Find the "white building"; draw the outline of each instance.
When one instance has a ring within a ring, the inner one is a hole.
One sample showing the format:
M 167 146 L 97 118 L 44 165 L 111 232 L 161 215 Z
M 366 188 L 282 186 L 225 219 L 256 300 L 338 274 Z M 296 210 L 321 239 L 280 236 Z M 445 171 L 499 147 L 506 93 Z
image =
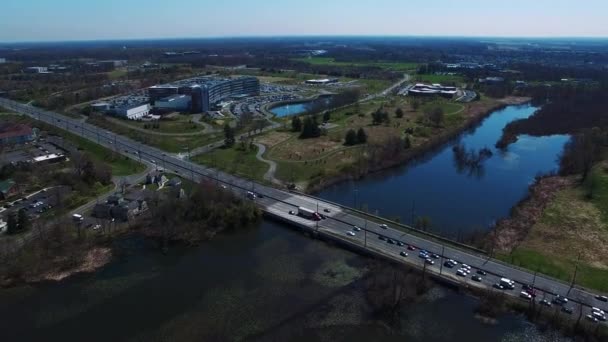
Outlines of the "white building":
M 155 108 L 160 109 L 176 111 L 185 111 L 189 110 L 192 102 L 192 97 L 187 95 L 173 95 L 168 97 L 155 101 L 154 106 Z
M 136 120 L 140 119 L 145 116 L 149 115 L 150 109 L 150 104 L 138 104 L 140 105 L 132 106 L 119 107 L 115 109 L 116 115 L 126 119 L 132 120 Z
M 0 233 L 5 233 L 7 229 L 7 223 L 5 222 L 0 218 Z
M 24 69 L 24 72 L 27 73 L 48 73 L 48 68 L 46 67 L 38 66 L 34 66 L 32 67 L 28 67 Z

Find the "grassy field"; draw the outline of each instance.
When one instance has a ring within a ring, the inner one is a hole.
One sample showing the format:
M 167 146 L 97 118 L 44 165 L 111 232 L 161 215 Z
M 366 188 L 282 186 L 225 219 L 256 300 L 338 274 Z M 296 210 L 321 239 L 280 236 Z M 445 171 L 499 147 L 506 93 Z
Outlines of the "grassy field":
M 378 93 L 383 91 L 389 87 L 390 87 L 393 82 L 389 80 L 371 79 L 356 79 L 357 83 L 365 87 L 367 93 L 372 94 Z
M 463 77 L 458 75 L 446 75 L 424 74 L 417 74 L 413 76 L 413 80 L 417 82 L 432 83 L 441 83 L 445 84 L 450 83 L 459 84 L 464 83 Z
M 602 166 L 598 166 L 593 171 L 593 178 L 596 184 L 593 196 L 590 200 L 585 186 L 578 186 L 561 190 L 556 197 L 545 209 L 540 220 L 535 224 L 522 244 L 514 251 L 513 256 L 502 256 L 505 260 L 532 270 L 537 269 L 541 272 L 566 281 L 572 281 L 575 267 L 578 259 L 578 270 L 576 283 L 583 286 L 608 292 L 608 175 Z
M 265 157 L 278 163 L 277 177 L 283 181 L 299 183 L 302 187 L 316 179 L 339 174 L 356 168 L 365 151 L 363 146 L 350 147 L 344 146 L 344 136 L 349 129 L 357 130 L 362 127 L 368 135 L 368 144 L 384 145 L 391 139 L 404 137 L 405 131 L 411 128 L 414 133 L 409 136 L 412 146 L 419 146 L 446 130 L 458 127 L 466 118 L 469 112 L 474 110 L 479 103 L 464 105 L 451 102 L 444 99 L 436 99 L 423 102 L 415 112 L 408 99 L 403 97 L 389 97 L 351 106 L 332 112 L 329 122 L 331 125 L 326 134 L 314 139 L 298 139 L 298 134 L 285 129 L 280 131 L 269 132 L 257 138 L 256 141 L 266 145 L 269 149 Z M 438 106 L 444 110 L 444 123 L 438 127 L 429 123 L 424 114 L 425 109 Z M 377 125 L 372 125 L 372 113 L 381 107 L 389 114 L 390 122 Z M 398 107 L 404 111 L 403 118 L 397 118 L 395 112 Z M 290 128 L 291 117 L 283 120 L 285 127 Z
M 111 121 L 92 117 L 90 117 L 87 122 L 138 141 L 161 149 L 168 152 L 174 153 L 185 152 L 189 148 L 191 149 L 213 143 L 224 138 L 222 132 L 207 134 L 200 134 L 185 136 L 163 136 L 145 133 L 143 132 L 116 124 Z
M 193 161 L 203 165 L 219 169 L 240 176 L 262 182 L 264 181 L 263 177 L 269 166 L 255 158 L 258 150 L 256 146 L 251 147 L 247 146 L 243 147 L 238 142 L 233 148 L 222 148 L 216 149 L 211 152 L 193 157 Z
M 141 121 L 126 121 L 119 119 L 112 118 L 108 120 L 115 122 L 119 120 L 123 122 L 122 124 L 137 128 L 150 130 L 152 132 L 168 133 L 170 134 L 181 133 L 204 132 L 205 127 L 192 122 L 191 117 L 187 115 L 177 115 L 170 118 L 160 120 L 154 123 Z
M 400 62 L 380 61 L 352 62 L 336 62 L 334 58 L 328 57 L 312 57 L 310 58 L 298 58 L 293 60 L 295 60 L 308 63 L 314 65 L 328 65 L 349 67 L 378 67 L 384 69 L 398 71 L 411 71 L 416 69 L 418 65 L 417 63 Z
M 110 80 L 114 80 L 122 78 L 126 76 L 127 74 L 127 70 L 125 69 L 117 69 L 107 73 L 108 77 Z

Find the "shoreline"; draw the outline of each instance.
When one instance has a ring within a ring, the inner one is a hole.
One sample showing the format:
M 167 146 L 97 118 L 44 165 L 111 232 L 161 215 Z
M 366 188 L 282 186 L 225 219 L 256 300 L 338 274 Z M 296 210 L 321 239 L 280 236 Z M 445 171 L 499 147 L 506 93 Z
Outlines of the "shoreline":
M 114 254 L 112 249 L 108 247 L 96 246 L 87 251 L 80 263 L 73 267 L 64 269 L 56 268 L 42 272 L 38 274 L 29 275 L 23 278 L 5 278 L 0 281 L 0 288 L 12 288 L 30 285 L 36 285 L 46 283 L 59 283 L 77 275 L 90 274 L 95 272 L 109 264 L 113 259 Z
M 368 175 L 394 168 L 404 166 L 411 162 L 424 157 L 426 155 L 435 151 L 440 148 L 445 144 L 469 130 L 474 128 L 494 112 L 505 108 L 509 106 L 526 104 L 531 101 L 531 98 L 525 97 L 510 97 L 501 100 L 494 106 L 466 119 L 462 125 L 452 130 L 444 132 L 435 139 L 429 141 L 419 146 L 414 147 L 406 151 L 393 160 L 386 161 L 380 164 L 369 165 L 366 170 L 355 173 L 346 173 L 315 181 L 309 183 L 304 192 L 308 194 L 314 194 L 329 186 L 333 186 L 342 182 L 361 179 Z
M 566 188 L 574 185 L 576 181 L 573 177 L 568 177 L 552 175 L 538 178 L 535 183 L 528 188 L 528 195 L 516 204 L 511 210 L 509 216 L 498 221 L 494 227 L 488 233 L 488 237 L 491 244 L 499 251 L 511 253 L 525 238 L 531 229 L 539 220 L 548 204 L 554 199 L 558 192 Z

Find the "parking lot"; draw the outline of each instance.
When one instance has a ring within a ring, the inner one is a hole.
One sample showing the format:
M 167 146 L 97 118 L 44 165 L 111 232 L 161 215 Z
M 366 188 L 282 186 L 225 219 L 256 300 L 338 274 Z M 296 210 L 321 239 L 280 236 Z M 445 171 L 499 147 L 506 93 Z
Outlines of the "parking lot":
M 7 151 L 3 151 L 2 156 L 0 159 L 0 167 L 9 164 L 14 164 L 31 161 L 35 158 L 52 154 L 65 154 L 65 152 L 53 144 L 44 141 L 40 141 L 35 143 L 30 143 L 22 145 L 12 150 Z
M 44 213 L 58 206 L 59 201 L 71 192 L 71 188 L 66 186 L 57 186 L 39 190 L 33 193 L 28 194 L 21 197 L 4 203 L 0 209 L 0 215 L 6 219 L 6 216 L 10 213 L 15 212 L 15 213 L 24 208 L 30 217 L 30 218 L 35 219 Z

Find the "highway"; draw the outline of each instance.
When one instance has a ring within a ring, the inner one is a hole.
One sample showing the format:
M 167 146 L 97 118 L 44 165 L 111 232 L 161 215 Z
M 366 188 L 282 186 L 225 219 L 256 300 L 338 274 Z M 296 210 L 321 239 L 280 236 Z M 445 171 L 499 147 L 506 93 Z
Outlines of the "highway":
M 545 298 L 550 300 L 557 294 L 568 297 L 574 310 L 574 317 L 581 313 L 588 314 L 591 307 L 597 307 L 608 312 L 608 304 L 597 300 L 594 293 L 542 275 L 538 275 L 491 259 L 487 256 L 455 248 L 392 228 L 384 229 L 376 222 L 355 214 L 348 208 L 310 196 L 290 192 L 263 185 L 181 159 L 153 147 L 148 146 L 89 124 L 55 113 L 6 99 L 0 98 L 0 106 L 66 130 L 100 144 L 117 152 L 143 162 L 155 164 L 164 169 L 195 181 L 207 179 L 217 182 L 241 195 L 249 191 L 262 195 L 255 200 L 264 211 L 300 227 L 306 227 L 312 231 L 317 231 L 358 246 L 365 247 L 376 253 L 419 267 L 424 265 L 423 259 L 419 258 L 417 251 L 410 251 L 403 247 L 380 240 L 379 235 L 407 245 L 415 246 L 417 250 L 424 249 L 439 256 L 434 265 L 427 265 L 427 270 L 431 273 L 462 282 L 470 286 L 491 286 L 504 276 L 518 283 L 514 290 L 504 291 L 508 295 L 519 297 L 522 284 L 534 284 L 538 294 L 537 300 Z M 295 215 L 290 215 L 288 211 L 297 211 L 297 207 L 304 207 L 324 214 L 328 218 L 318 222 L 311 221 Z M 472 266 L 472 273 L 466 277 L 459 277 L 455 274 L 459 266 L 452 269 L 441 266 L 447 258 Z M 481 283 L 472 282 L 471 277 L 478 270 L 485 270 L 488 274 Z M 352 231 L 355 225 L 363 229 L 354 236 L 348 236 L 347 232 Z M 409 256 L 404 258 L 399 255 L 403 251 L 409 252 Z M 581 303 L 585 309 L 580 311 L 575 302 Z

